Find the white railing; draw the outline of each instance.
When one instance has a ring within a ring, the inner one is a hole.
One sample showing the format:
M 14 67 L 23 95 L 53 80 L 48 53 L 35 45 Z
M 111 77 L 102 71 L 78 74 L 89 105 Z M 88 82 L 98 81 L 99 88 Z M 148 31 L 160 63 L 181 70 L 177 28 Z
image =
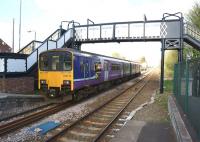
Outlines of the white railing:
M 62 48 L 65 43 L 71 38 L 73 37 L 73 30 L 71 29 L 69 30 L 62 35 L 57 41 L 57 48 Z
M 30 54 L 39 47 L 39 46 L 43 43 L 39 41 L 33 41 L 27 45 L 20 51 L 17 53 L 24 54 Z
M 36 52 L 34 52 L 27 57 L 27 71 L 31 66 L 35 65 L 33 64 L 37 62 L 37 50 L 34 51 Z
M 47 45 L 48 43 L 48 50 L 55 49 L 56 47 L 56 41 L 48 41 Z
M 140 22 L 135 22 L 117 23 L 101 24 L 87 25 L 79 26 L 75 27 L 76 33 L 75 33 L 77 42 L 78 41 L 80 40 L 83 41 L 88 40 L 109 39 L 116 38 L 116 39 L 139 38 L 161 38 L 160 34 L 161 30 L 161 21 L 154 21 L 146 22 L 138 21 Z M 177 24 L 176 21 L 173 23 Z

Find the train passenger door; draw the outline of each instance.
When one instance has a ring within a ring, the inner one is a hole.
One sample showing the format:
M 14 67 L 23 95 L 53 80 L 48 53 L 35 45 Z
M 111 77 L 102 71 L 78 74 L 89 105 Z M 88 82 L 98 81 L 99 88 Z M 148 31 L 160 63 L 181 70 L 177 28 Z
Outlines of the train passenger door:
M 122 63 L 122 67 L 123 75 L 124 77 L 126 73 L 126 67 L 125 63 Z
M 108 72 L 109 74 L 108 65 L 108 61 L 104 61 L 104 81 L 107 81 L 108 79 Z
M 121 76 L 122 78 L 125 72 L 124 67 L 125 69 L 125 64 L 123 62 L 121 65 Z
M 84 60 L 84 78 L 89 78 L 89 77 L 90 72 L 89 74 L 90 69 L 89 71 L 90 65 L 89 64 L 89 60 L 90 59 L 86 58 Z

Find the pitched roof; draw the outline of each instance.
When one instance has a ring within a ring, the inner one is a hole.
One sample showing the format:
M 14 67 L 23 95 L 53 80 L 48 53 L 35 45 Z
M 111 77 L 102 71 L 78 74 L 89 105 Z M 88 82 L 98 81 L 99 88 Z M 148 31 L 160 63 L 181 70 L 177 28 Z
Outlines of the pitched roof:
M 0 53 L 9 52 L 13 51 L 12 50 L 12 48 L 5 42 L 1 39 L 0 40 Z

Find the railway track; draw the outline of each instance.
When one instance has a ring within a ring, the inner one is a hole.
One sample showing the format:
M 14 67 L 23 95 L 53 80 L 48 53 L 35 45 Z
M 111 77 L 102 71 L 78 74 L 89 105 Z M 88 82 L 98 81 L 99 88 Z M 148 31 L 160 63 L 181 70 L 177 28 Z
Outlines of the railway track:
M 59 141 L 57 142 L 74 141 L 72 142 L 79 141 L 89 141 L 93 142 L 98 141 L 101 137 L 111 125 L 120 115 L 132 101 L 148 82 L 150 77 L 150 75 L 149 75 L 138 81 L 135 85 L 130 87 L 125 90 L 119 95 L 104 104 L 76 121 L 71 124 L 63 124 L 65 127 L 61 129 L 58 129 L 56 133 L 52 136 L 49 137 L 45 140 L 48 142 L 52 142 Z M 129 93 L 125 93 L 130 89 L 135 91 L 131 94 Z
M 69 102 L 63 103 L 61 103 L 47 109 L 37 112 L 31 114 L 25 117 L 17 119 L 13 121 L 7 123 L 0 126 L 0 136 L 4 135 L 5 134 L 13 131 L 17 129 L 21 128 L 25 126 L 41 119 L 45 117 L 55 113 L 68 107 L 72 105 L 72 103 L 70 100 Z

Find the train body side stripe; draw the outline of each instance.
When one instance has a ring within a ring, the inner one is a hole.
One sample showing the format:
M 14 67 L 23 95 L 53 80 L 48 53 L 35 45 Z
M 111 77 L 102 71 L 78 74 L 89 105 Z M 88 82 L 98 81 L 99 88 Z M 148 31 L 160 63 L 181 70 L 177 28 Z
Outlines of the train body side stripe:
M 91 76 L 93 77 L 86 78 L 74 79 L 75 83 L 77 81 L 81 81 L 93 79 L 96 79 L 96 76 Z
M 82 81 L 87 80 L 96 79 L 96 76 L 94 76 L 86 78 L 74 79 L 75 83 L 77 81 Z

